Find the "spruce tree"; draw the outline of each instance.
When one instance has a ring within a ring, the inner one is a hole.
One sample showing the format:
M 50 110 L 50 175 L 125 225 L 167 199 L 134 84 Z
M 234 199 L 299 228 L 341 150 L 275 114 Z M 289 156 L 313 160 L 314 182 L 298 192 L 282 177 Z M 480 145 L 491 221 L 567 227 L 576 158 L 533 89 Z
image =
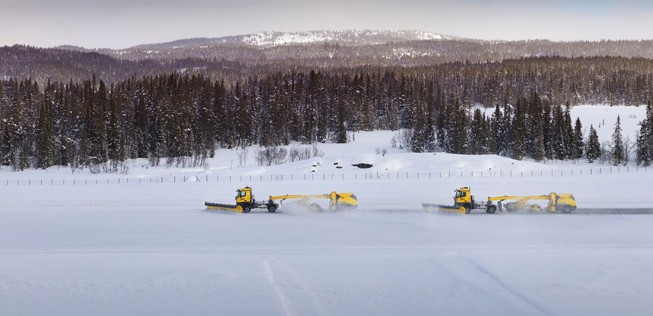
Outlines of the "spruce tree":
M 589 163 L 596 161 L 601 155 L 601 146 L 599 140 L 598 135 L 596 131 L 593 127 L 593 125 L 590 125 L 589 135 L 585 151 L 586 158 L 587 158 Z
M 496 104 L 494 113 L 488 118 L 487 127 L 487 136 L 488 140 L 487 144 L 488 148 L 488 153 L 495 154 L 499 155 L 498 148 L 498 122 L 500 119 L 501 113 L 498 104 Z
M 511 158 L 518 160 L 522 160 L 526 152 L 526 116 L 525 110 L 527 101 L 524 99 L 520 99 L 517 103 L 515 110 L 515 114 L 512 123 L 512 135 Z
M 650 166 L 653 159 L 653 108 L 649 100 L 646 111 L 646 118 L 640 122 L 640 131 L 639 131 L 636 143 L 637 147 L 636 154 L 636 159 L 637 163 L 646 166 Z
M 644 139 L 646 155 L 651 160 L 649 161 L 653 161 L 653 106 L 649 100 L 647 107 L 646 114 L 646 120 L 647 124 L 645 124 L 645 130 Z
M 346 116 L 344 102 L 340 101 L 342 102 L 338 102 L 338 110 L 337 114 L 338 120 L 337 119 L 336 139 L 336 143 L 347 143 Z
M 429 97 L 427 101 L 427 107 L 425 123 L 424 134 L 424 148 L 426 152 L 432 152 L 436 150 L 436 143 L 434 126 L 435 112 L 435 106 Z
M 571 158 L 575 159 L 579 159 L 583 157 L 583 145 L 582 125 L 579 117 L 575 122 L 574 130 L 572 140 L 573 145 L 572 150 L 572 156 Z
M 449 121 L 452 117 L 447 117 L 447 106 L 445 102 L 438 112 L 437 116 L 436 139 L 437 143 L 437 147 L 442 150 L 447 151 L 448 149 L 446 138 L 446 133 L 448 129 Z
M 484 138 L 483 132 L 484 122 L 484 118 L 482 117 L 480 109 L 476 108 L 474 112 L 470 128 L 468 144 L 469 144 L 469 154 L 483 154 Z
M 564 142 L 566 149 L 565 148 L 566 155 L 563 159 L 574 159 L 574 131 L 572 126 L 572 122 L 570 114 L 570 105 L 568 101 L 565 106 L 565 110 L 563 119 L 562 134 Z
M 648 120 L 643 120 L 640 124 L 640 130 L 638 134 L 637 141 L 636 161 L 638 165 L 642 165 L 646 167 L 651 165 L 651 157 L 649 154 L 650 151 L 648 147 L 648 139 L 651 135 L 647 135 L 648 131 L 648 124 L 649 126 Z
M 554 127 L 552 131 L 554 155 L 554 158 L 560 160 L 564 160 L 568 158 L 569 154 L 567 151 L 568 148 L 566 140 L 569 138 L 564 135 L 566 130 L 565 125 L 565 118 L 564 114 L 560 105 L 556 105 L 553 110 L 553 118 L 552 123 Z
M 534 146 L 535 146 L 532 153 L 531 154 L 533 159 L 537 161 L 541 161 L 545 159 L 546 155 L 544 141 L 544 135 L 543 126 L 539 123 L 536 127 L 534 141 Z
M 620 121 L 620 117 L 618 115 L 617 119 L 612 137 L 612 148 L 611 152 L 612 156 L 612 161 L 615 166 L 625 162 L 624 147 L 623 142 L 621 125 Z
M 426 125 L 424 117 L 421 110 L 417 110 L 415 117 L 415 122 L 412 130 L 411 147 L 411 151 L 414 152 L 420 153 L 425 151 L 426 135 L 425 136 L 426 130 Z

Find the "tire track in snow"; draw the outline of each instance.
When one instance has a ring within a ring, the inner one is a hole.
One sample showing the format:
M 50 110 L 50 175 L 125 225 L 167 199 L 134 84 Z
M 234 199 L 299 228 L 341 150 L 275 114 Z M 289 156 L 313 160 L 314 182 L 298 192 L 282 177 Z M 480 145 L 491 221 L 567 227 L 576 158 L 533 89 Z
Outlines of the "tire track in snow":
M 529 309 L 523 313 L 526 314 L 552 315 L 554 314 L 530 298 L 514 290 L 507 284 L 476 262 L 467 258 L 462 257 L 459 253 L 449 253 L 444 255 L 439 259 L 448 270 L 460 278 L 472 284 L 480 284 L 479 280 L 485 280 L 486 286 L 496 288 L 493 292 L 500 293 L 504 293 L 507 297 L 506 304 L 516 299 L 516 303 L 522 303 L 520 305 Z M 519 306 L 514 307 L 519 309 Z
M 275 259 L 268 259 L 275 263 L 276 267 L 282 270 L 294 280 L 294 282 L 302 291 L 307 297 L 313 307 L 311 315 L 329 315 L 326 311 L 320 300 L 318 299 L 316 295 L 312 294 L 312 291 L 310 287 L 306 285 L 306 284 L 292 268 L 282 261 Z
M 277 295 L 282 310 L 284 315 L 288 316 L 292 315 L 289 304 L 290 304 L 289 300 L 283 292 L 276 279 L 274 273 L 270 264 L 269 260 L 265 259 L 262 259 L 264 269 L 263 271 L 265 276 L 268 283 L 274 290 Z

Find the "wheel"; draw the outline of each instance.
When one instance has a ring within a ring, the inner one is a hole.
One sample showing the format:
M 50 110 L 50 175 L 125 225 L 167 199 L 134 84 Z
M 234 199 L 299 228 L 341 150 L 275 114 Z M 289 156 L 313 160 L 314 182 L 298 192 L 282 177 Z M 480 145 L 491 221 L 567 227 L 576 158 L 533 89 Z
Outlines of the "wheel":
M 469 214 L 471 210 L 472 209 L 468 206 L 463 206 L 463 207 L 465 210 L 465 214 Z
M 486 211 L 486 212 L 490 214 L 494 214 L 496 211 L 496 206 L 494 205 L 488 205 Z
M 311 203 L 309 206 L 310 209 L 314 211 L 321 212 L 323 212 L 323 210 L 321 206 L 319 204 L 315 203 Z
M 249 206 L 243 206 L 243 213 L 249 213 L 251 211 L 251 207 Z
M 571 213 L 573 209 L 572 208 L 572 207 L 568 205 L 563 207 L 563 211 L 561 212 L 566 213 Z
M 267 208 L 268 212 L 272 213 L 276 212 L 277 208 L 277 206 L 273 204 L 271 204 L 267 206 Z

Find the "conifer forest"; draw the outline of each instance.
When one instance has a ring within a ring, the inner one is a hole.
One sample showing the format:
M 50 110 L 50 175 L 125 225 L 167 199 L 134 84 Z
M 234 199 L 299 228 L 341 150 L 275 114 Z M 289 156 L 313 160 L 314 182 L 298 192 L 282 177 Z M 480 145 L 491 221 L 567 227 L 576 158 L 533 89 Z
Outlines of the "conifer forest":
M 402 67 L 370 66 L 304 69 L 293 70 L 264 66 L 250 68 L 249 75 L 227 76 L 222 73 L 202 71 L 177 71 L 158 74 L 133 75 L 127 79 L 107 81 L 96 75 L 64 81 L 36 80 L 26 78 L 6 77 L 0 81 L 0 164 L 18 170 L 64 166 L 79 168 L 116 165 L 128 159 L 148 158 L 151 165 L 200 166 L 206 158 L 214 156 L 217 148 L 234 148 L 252 145 L 271 147 L 292 143 L 347 142 L 354 131 L 396 130 L 398 140 L 408 150 L 415 152 L 443 152 L 463 154 L 495 154 L 518 159 L 531 158 L 535 160 L 605 159 L 616 165 L 624 162 L 632 151 L 638 164 L 649 166 L 653 157 L 653 60 L 642 58 L 607 57 L 538 57 L 479 62 L 451 62 L 428 66 Z M 584 126 L 580 120 L 572 121 L 568 109 L 579 104 L 598 104 L 647 106 L 647 116 L 641 121 L 638 139 L 625 144 L 616 125 L 613 139 L 598 140 L 593 126 Z

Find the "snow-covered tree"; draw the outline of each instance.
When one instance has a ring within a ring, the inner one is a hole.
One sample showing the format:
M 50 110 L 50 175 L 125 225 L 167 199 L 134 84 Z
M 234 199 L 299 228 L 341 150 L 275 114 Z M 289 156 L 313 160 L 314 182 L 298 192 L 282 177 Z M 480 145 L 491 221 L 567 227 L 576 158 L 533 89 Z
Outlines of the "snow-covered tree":
M 593 125 L 590 125 L 588 140 L 585 149 L 585 155 L 589 163 L 591 163 L 595 161 L 601 157 L 601 145 L 599 141 L 598 135 L 596 131 L 593 127 Z
M 612 156 L 612 162 L 615 166 L 620 164 L 624 162 L 625 158 L 624 149 L 621 124 L 620 122 L 620 118 L 618 115 L 617 119 L 612 137 L 612 148 L 611 152 Z
M 583 151 L 584 143 L 583 145 L 582 125 L 579 117 L 575 122 L 574 130 L 572 140 L 572 159 L 579 159 L 583 157 Z

